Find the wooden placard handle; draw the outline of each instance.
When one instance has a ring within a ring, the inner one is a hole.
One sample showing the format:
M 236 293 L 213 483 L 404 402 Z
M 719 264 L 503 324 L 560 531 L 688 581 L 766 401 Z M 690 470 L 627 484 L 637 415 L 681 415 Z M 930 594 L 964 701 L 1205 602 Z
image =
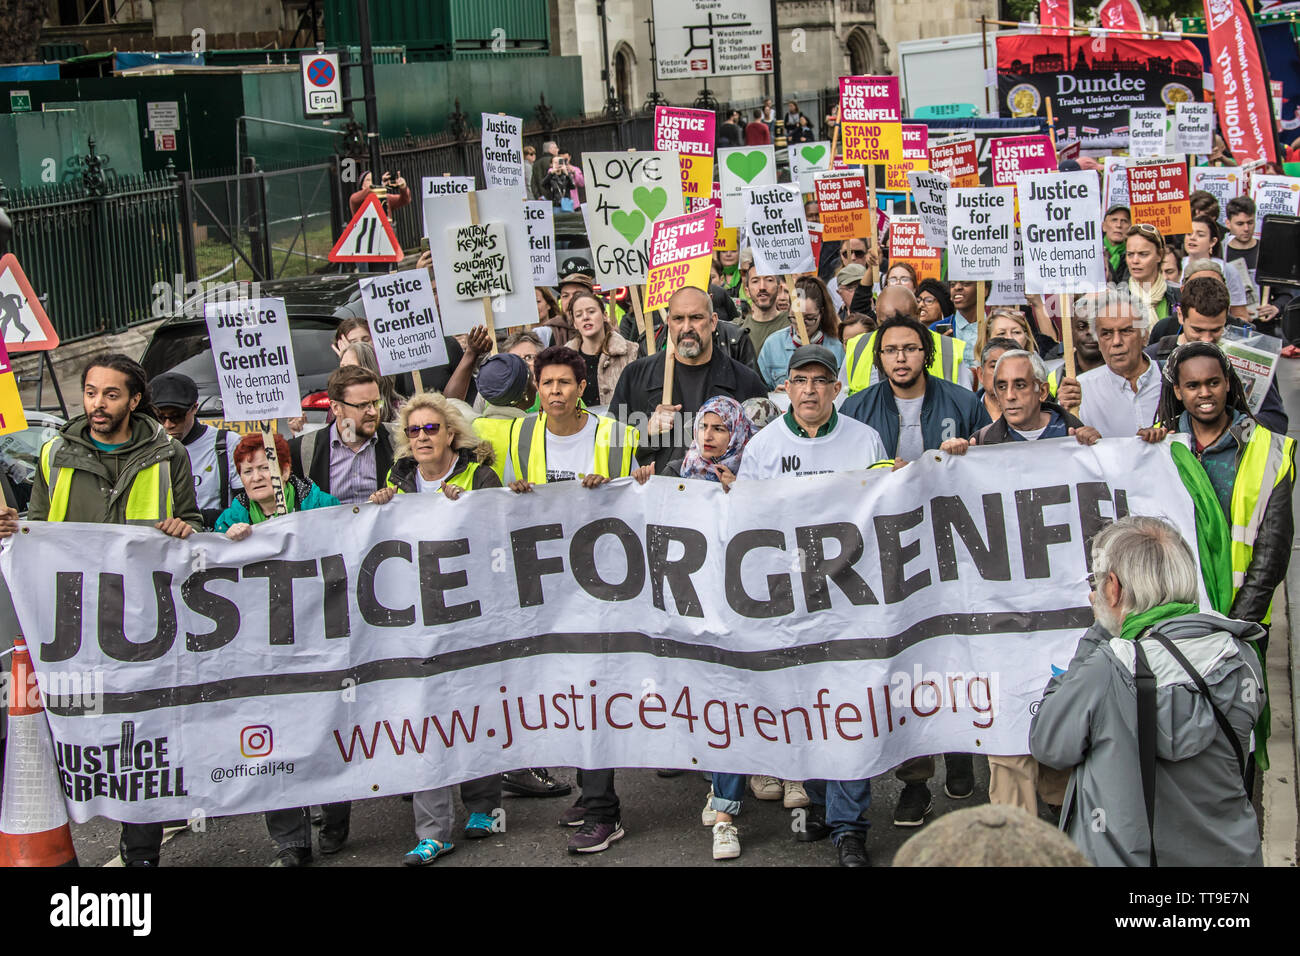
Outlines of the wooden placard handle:
M 285 495 L 281 473 L 281 467 L 279 463 L 272 434 L 268 431 L 262 431 L 261 434 L 267 462 L 270 467 L 272 488 L 275 501 L 274 515 L 279 516 L 287 513 L 287 500 Z
M 786 273 L 785 283 L 790 300 L 790 313 L 796 329 L 801 345 L 809 345 L 810 343 L 802 310 L 798 307 L 797 292 L 795 285 L 795 275 Z
M 496 355 L 499 351 L 495 329 L 493 309 L 491 297 L 484 296 L 481 300 L 483 306 L 485 322 L 491 341 L 491 354 Z M 467 194 L 471 224 L 479 226 L 480 220 L 476 192 L 472 190 Z
M 675 351 L 670 336 L 668 336 L 665 351 L 665 371 L 663 388 L 661 400 L 661 404 L 666 406 L 673 404 L 672 400 L 674 381 L 675 359 Z

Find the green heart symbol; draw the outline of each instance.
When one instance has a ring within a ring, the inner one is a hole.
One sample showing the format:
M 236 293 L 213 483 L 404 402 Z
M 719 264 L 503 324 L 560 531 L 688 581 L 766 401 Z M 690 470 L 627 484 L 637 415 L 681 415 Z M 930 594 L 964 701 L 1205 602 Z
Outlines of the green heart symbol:
M 636 187 L 633 192 L 633 197 L 635 205 L 644 212 L 648 220 L 654 221 L 667 205 L 668 198 L 666 190 L 660 186 L 650 190 L 644 187 Z
M 816 146 L 804 147 L 801 151 L 803 158 L 811 164 L 817 164 L 827 152 L 827 147 L 821 145 Z
M 727 159 L 727 168 L 747 183 L 751 183 L 758 174 L 767 166 L 767 155 L 761 150 L 757 150 L 747 153 L 730 153 Z
M 643 231 L 646 221 L 640 212 L 625 212 L 617 209 L 610 217 L 611 224 L 630 243 L 634 242 Z

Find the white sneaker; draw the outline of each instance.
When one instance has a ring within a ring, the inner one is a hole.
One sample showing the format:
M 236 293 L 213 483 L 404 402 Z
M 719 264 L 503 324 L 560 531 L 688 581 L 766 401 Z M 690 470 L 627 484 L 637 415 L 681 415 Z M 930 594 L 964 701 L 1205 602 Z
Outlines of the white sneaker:
M 712 808 L 712 801 L 714 794 L 712 787 L 711 787 L 706 798 L 706 802 L 704 808 L 701 813 L 701 821 L 704 826 L 709 827 L 713 827 L 717 822 L 717 811 Z
M 778 778 L 766 775 L 751 775 L 750 780 L 750 786 L 756 798 L 762 800 L 778 800 L 783 798 L 784 790 L 782 783 Z
M 796 781 L 783 781 L 783 806 L 788 809 L 802 808 L 810 805 L 810 799 L 802 782 Z
M 737 827 L 733 822 L 717 822 L 713 828 L 713 859 L 718 860 L 736 858 L 740 856 L 741 850 Z

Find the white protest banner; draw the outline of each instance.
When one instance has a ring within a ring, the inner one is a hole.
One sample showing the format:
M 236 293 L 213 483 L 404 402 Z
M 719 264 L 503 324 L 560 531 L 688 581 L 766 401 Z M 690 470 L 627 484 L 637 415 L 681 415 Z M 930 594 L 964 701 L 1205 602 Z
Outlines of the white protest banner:
M 948 251 L 948 280 L 978 281 L 1005 278 L 1014 273 L 1014 240 L 1015 186 L 1000 187 L 952 188 L 947 193 Z
M 482 163 L 486 188 L 507 187 L 514 189 L 518 199 L 526 198 L 527 188 L 523 165 L 522 140 L 523 119 L 511 116 L 482 113 L 481 140 Z
M 473 191 L 480 224 L 496 223 L 504 233 L 504 261 L 508 263 L 510 292 L 491 296 L 494 325 L 499 327 L 536 324 L 536 299 L 533 291 L 531 262 L 522 201 L 514 187 Z M 471 225 L 470 194 L 453 194 L 425 199 L 426 220 L 435 225 L 429 237 L 444 332 L 448 335 L 464 334 L 486 322 L 481 299 L 461 298 L 456 287 L 465 281 L 465 274 L 454 269 L 458 258 L 456 237 L 458 227 Z
M 475 189 L 473 177 L 451 176 L 422 177 L 421 182 L 422 209 L 423 219 L 423 235 L 429 236 L 430 222 L 429 213 L 424 201 L 429 199 L 451 195 L 464 195 Z
M 1166 111 L 1163 107 L 1132 107 L 1129 111 L 1129 156 L 1133 158 L 1144 158 L 1165 155 Z
M 1242 173 L 1235 167 L 1193 167 L 1190 171 L 1190 188 L 1193 192 L 1199 190 L 1208 192 L 1214 195 L 1219 204 L 1219 222 L 1226 225 L 1226 208 L 1228 201 L 1242 194 L 1243 180 Z
M 241 422 L 294 417 L 302 415 L 301 398 L 284 300 L 276 298 L 221 300 L 205 304 L 204 313 L 217 372 L 225 420 Z
M 946 197 L 950 185 L 948 177 L 940 173 L 909 171 L 907 176 L 911 189 L 915 207 L 920 218 L 922 229 L 927 243 L 934 248 L 945 248 L 947 243 Z
M 1100 184 L 1094 171 L 1080 170 L 1072 172 L 1024 175 L 1016 179 L 1020 208 L 1021 233 L 1024 245 L 1024 268 L 1025 290 L 1028 294 L 1093 291 L 1106 281 L 1104 254 L 1100 232 L 1102 213 L 1100 203 Z
M 742 191 L 745 187 L 773 185 L 777 182 L 776 162 L 773 145 L 718 149 L 719 176 L 722 198 L 722 218 L 725 225 L 735 226 L 744 223 L 744 202 Z
M 1103 190 L 1105 205 L 1105 209 L 1109 210 L 1117 206 L 1128 208 L 1129 204 L 1129 197 L 1126 165 L 1124 157 L 1107 156 L 1103 158 Z
M 727 495 L 717 483 L 653 477 L 645 486 L 621 478 L 595 494 L 572 482 L 540 485 L 526 497 L 499 488 L 468 492 L 457 502 L 432 494 L 400 495 L 390 502 L 294 513 L 260 524 L 240 543 L 211 533 L 178 540 L 141 527 L 28 521 L 0 550 L 0 565 L 31 648 L 71 818 L 146 822 L 218 816 L 415 792 L 528 766 L 680 767 L 801 779 L 862 779 L 884 772 L 913 756 L 941 752 L 1024 753 L 1034 706 L 1055 667 L 1065 669 L 1090 622 L 1086 541 L 1118 512 L 1162 516 L 1195 542 L 1194 512 L 1168 448 L 1131 438 L 1083 446 L 1069 439 L 973 448 L 964 458 L 928 454 L 905 468 L 737 482 Z M 151 765 L 127 767 L 100 759 L 125 733 L 153 744 Z M 69 673 L 94 675 L 95 698 L 70 691 Z
M 1214 116 L 1214 104 L 1210 102 L 1181 101 L 1176 103 L 1173 128 L 1173 153 L 1209 154 L 1213 148 Z
M 754 268 L 758 275 L 772 275 L 801 274 L 815 269 L 800 188 L 795 184 L 769 185 L 744 189 L 746 231 L 754 257 Z
M 989 306 L 1004 305 L 1021 306 L 1025 304 L 1025 294 L 1024 255 L 1021 229 L 1014 231 L 1014 275 L 1010 278 L 997 279 L 992 282 L 984 304 Z
M 587 201 L 583 206 L 596 275 L 596 282 L 604 287 L 644 284 L 650 265 L 650 245 L 653 221 L 662 216 L 676 216 L 683 210 L 682 184 L 679 157 L 676 152 L 588 152 L 583 156 Z
M 558 286 L 558 279 L 555 249 L 553 207 L 548 200 L 524 202 L 524 215 L 527 228 L 532 274 L 532 285 L 537 286 Z
M 1256 202 L 1255 236 L 1260 236 L 1265 217 L 1271 215 L 1282 215 L 1291 216 L 1300 215 L 1300 178 L 1285 176 L 1255 174 L 1251 178 L 1251 198 Z
M 810 194 L 814 192 L 814 176 L 817 171 L 830 169 L 832 157 L 829 140 L 809 143 L 791 144 L 788 150 L 791 180 L 799 186 L 801 193 Z
M 448 363 L 448 356 L 437 304 L 427 269 L 413 269 L 361 280 L 359 288 L 379 368 L 384 375 L 402 374 Z

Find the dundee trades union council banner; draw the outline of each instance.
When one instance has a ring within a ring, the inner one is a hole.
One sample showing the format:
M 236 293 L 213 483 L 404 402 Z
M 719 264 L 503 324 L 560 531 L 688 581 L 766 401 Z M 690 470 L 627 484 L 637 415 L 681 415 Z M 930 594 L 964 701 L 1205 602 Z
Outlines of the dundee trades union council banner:
M 667 767 L 770 773 L 789 779 L 866 777 L 921 753 L 1025 753 L 1031 712 L 1054 666 L 1064 668 L 1090 619 L 1084 541 L 1118 511 L 1162 515 L 1193 536 L 1193 510 L 1166 448 L 1107 438 L 1092 449 L 1066 439 L 973 449 L 964 459 L 931 454 L 903 468 L 737 483 L 729 495 L 714 483 L 658 478 L 641 487 L 629 479 L 590 491 L 570 482 L 518 496 L 504 489 L 479 491 L 454 502 L 437 495 L 403 495 L 386 505 L 345 506 L 276 518 L 237 544 L 213 533 L 172 540 L 149 528 L 25 523 L 0 556 L 35 663 L 71 815 L 142 822 L 244 812 L 411 792 L 526 766 Z
M 1127 147 L 1130 107 L 1159 107 L 1174 110 L 1178 102 L 1200 102 L 1202 98 L 1203 59 L 1192 41 L 1020 35 L 997 38 L 997 74 L 999 111 L 1005 117 L 1046 116 L 1046 98 L 1051 98 L 1058 129 L 1067 137 L 1080 137 L 1083 148 Z

